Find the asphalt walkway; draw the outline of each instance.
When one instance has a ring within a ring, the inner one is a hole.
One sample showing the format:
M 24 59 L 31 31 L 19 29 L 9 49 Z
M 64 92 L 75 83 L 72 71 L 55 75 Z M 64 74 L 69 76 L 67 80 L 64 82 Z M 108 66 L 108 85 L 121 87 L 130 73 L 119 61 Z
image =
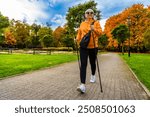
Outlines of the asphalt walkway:
M 76 91 L 76 87 L 80 84 L 79 77 L 79 73 L 78 64 L 77 62 L 73 62 L 64 64 L 51 68 L 40 70 L 25 74 L 12 77 L 7 79 L 1 80 L 0 81 L 0 99 L 3 100 L 38 100 L 144 100 L 149 98 L 141 86 L 137 81 L 125 62 L 115 53 L 108 53 L 106 54 L 102 54 L 98 56 L 99 60 L 99 65 L 101 73 L 103 88 L 103 93 L 100 92 L 99 80 L 98 79 L 98 75 L 96 72 L 97 79 L 96 83 L 91 83 L 89 82 L 91 73 L 89 64 L 88 63 L 87 73 L 86 88 L 87 90 L 85 94 L 80 94 L 80 93 Z

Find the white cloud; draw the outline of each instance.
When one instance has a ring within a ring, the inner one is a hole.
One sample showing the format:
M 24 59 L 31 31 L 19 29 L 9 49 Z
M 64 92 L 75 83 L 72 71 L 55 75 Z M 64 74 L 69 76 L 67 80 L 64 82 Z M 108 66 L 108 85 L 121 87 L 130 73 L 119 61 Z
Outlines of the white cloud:
M 48 15 L 44 12 L 45 8 L 44 3 L 43 3 L 39 1 L 35 1 L 21 0 L 0 0 L 0 10 L 3 15 L 7 16 L 11 19 L 22 20 L 25 18 L 27 19 L 28 23 L 32 23 L 36 20 L 40 19 L 41 17 L 45 19 L 48 18 Z
M 23 20 L 25 17 L 27 20 L 27 22 L 31 24 L 32 23 L 33 23 L 36 19 L 39 24 L 40 22 L 44 23 L 47 21 L 53 22 L 52 23 L 52 27 L 62 26 L 66 23 L 65 14 L 68 11 L 64 11 L 69 7 L 71 7 L 75 5 L 85 3 L 83 2 L 87 2 L 90 0 L 0 0 L 0 11 L 3 15 L 7 16 L 11 19 L 13 18 L 17 20 Z M 103 30 L 106 19 L 111 16 L 116 14 L 122 10 L 124 10 L 124 8 L 129 7 L 133 4 L 137 3 L 141 3 L 145 5 L 145 6 L 150 5 L 150 0 L 95 0 L 96 3 L 98 3 L 97 7 L 102 13 L 102 18 L 100 22 Z M 60 8 L 59 6 L 60 4 Z
M 49 4 L 50 7 L 54 7 L 54 3 L 55 4 L 57 0 L 48 0 Z
M 103 19 L 101 20 L 100 21 L 101 27 L 104 32 L 104 27 L 107 19 Z
M 50 7 L 54 7 L 54 5 L 56 5 L 58 3 L 64 3 L 65 1 L 66 5 L 68 1 L 68 3 L 73 1 L 71 0 L 48 0 L 49 4 Z M 77 1 L 73 2 L 74 3 Z
M 150 6 L 150 0 L 112 0 L 114 1 L 110 0 L 94 0 L 98 3 L 97 8 L 101 11 L 102 11 L 103 14 L 101 15 L 104 15 L 105 19 L 106 17 L 108 18 L 111 14 L 111 16 L 120 12 L 122 12 L 119 10 L 124 10 L 125 8 L 130 7 L 134 4 L 140 3 L 146 6 L 149 4 Z
M 53 22 L 61 26 L 63 26 L 66 22 L 65 16 L 59 15 L 61 14 L 57 14 L 52 18 L 51 22 Z

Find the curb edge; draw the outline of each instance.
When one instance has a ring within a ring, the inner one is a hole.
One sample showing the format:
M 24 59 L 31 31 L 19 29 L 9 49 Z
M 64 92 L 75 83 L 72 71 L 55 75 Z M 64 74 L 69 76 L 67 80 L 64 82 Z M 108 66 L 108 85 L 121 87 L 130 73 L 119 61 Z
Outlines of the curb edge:
M 129 66 L 125 60 L 120 56 L 120 57 L 125 63 L 129 69 L 130 71 L 138 82 L 147 95 L 148 96 L 148 100 L 150 100 L 150 92 L 149 91 L 143 83 L 139 80 L 137 76 Z

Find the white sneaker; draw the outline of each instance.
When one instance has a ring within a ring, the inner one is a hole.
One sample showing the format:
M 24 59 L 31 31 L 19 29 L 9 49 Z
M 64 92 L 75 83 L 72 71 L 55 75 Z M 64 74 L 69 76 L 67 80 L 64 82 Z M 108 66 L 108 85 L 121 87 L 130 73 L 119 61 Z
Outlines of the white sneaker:
M 84 84 L 81 84 L 78 88 L 77 86 L 77 91 L 82 92 L 80 93 L 85 93 L 86 89 Z
M 91 82 L 92 83 L 96 82 L 96 79 L 95 75 L 91 75 L 90 83 Z

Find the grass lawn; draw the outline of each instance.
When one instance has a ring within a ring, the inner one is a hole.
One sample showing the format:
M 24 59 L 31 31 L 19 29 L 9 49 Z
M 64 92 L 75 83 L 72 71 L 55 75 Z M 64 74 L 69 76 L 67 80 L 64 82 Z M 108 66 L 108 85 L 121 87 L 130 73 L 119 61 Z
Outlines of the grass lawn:
M 126 61 L 127 63 L 137 76 L 139 79 L 149 90 L 150 92 L 150 54 L 135 54 L 131 53 L 131 55 L 130 59 L 126 53 L 124 56 L 120 54 L 122 58 L 123 57 Z
M 63 63 L 72 61 L 77 60 L 77 56 L 74 54 L 60 54 L 44 55 L 37 55 L 21 54 L 0 54 L 0 79 L 3 79 L 9 76 L 22 73 L 29 71 L 37 70 L 37 69 L 49 67 Z

